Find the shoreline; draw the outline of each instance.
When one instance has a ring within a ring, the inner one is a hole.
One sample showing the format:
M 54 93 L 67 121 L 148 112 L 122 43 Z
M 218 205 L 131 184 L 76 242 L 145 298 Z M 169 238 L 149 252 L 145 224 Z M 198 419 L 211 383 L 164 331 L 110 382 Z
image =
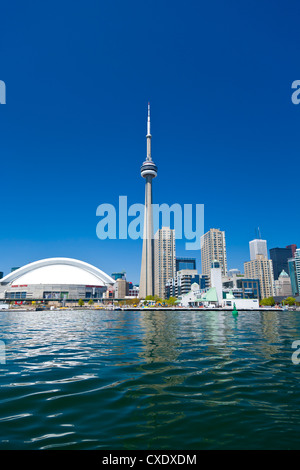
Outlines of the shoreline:
M 190 307 L 186 308 L 170 307 L 136 307 L 134 308 L 126 307 L 108 308 L 102 307 L 62 307 L 53 309 L 47 308 L 15 308 L 1 309 L 0 312 L 6 312 L 26 312 L 45 311 L 49 312 L 66 311 L 85 311 L 89 310 L 94 311 L 116 311 L 114 312 L 123 311 L 163 311 L 182 312 L 186 311 L 197 312 L 205 311 L 214 312 L 231 312 L 234 310 L 231 308 L 215 307 L 214 308 L 204 307 Z M 280 308 L 266 308 L 265 307 L 252 309 L 242 308 L 238 309 L 238 312 L 300 312 L 300 310 L 292 310 Z

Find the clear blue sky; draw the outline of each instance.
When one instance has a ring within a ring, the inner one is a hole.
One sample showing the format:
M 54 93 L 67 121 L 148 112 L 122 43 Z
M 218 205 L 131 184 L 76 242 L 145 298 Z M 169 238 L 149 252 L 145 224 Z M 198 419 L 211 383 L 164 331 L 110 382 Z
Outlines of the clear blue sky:
M 117 203 L 119 195 L 127 195 L 129 203 L 144 202 L 144 181 L 140 175 L 140 167 L 146 155 L 146 124 L 147 102 L 151 101 L 152 135 L 152 156 L 158 167 L 158 176 L 154 181 L 154 203 L 205 204 L 205 229 L 220 228 L 226 231 L 228 266 L 243 269 L 243 262 L 249 259 L 248 241 L 255 237 L 255 230 L 259 225 L 263 238 L 268 239 L 268 248 L 300 242 L 299 191 L 300 107 L 291 103 L 291 83 L 300 78 L 299 3 L 295 0 L 287 1 L 173 1 L 89 0 L 85 1 L 6 1 L 1 7 L 0 52 L 0 77 L 7 85 L 7 104 L 0 106 L 1 201 L 0 270 L 8 273 L 10 269 L 41 258 L 57 256 L 74 257 L 94 264 L 109 273 L 125 269 L 130 280 L 138 283 L 142 241 L 100 241 L 96 236 L 96 207 L 102 203 Z M 200 252 L 184 252 L 184 243 L 177 243 L 177 255 L 197 256 L 200 269 Z

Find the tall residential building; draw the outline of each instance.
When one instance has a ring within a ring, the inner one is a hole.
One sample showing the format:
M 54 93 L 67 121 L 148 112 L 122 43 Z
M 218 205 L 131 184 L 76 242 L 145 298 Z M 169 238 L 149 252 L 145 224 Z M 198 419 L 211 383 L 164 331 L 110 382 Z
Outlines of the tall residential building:
M 298 291 L 298 295 L 300 295 L 300 249 L 296 249 L 295 254 L 295 264 L 297 280 Z
M 211 229 L 201 237 L 201 254 L 202 274 L 210 276 L 211 272 L 211 266 L 213 261 L 217 260 L 220 264 L 222 275 L 227 276 L 227 256 L 226 251 L 225 232 L 218 229 Z
M 266 258 L 268 259 L 267 242 L 266 240 L 259 239 L 255 239 L 249 242 L 250 256 L 250 260 L 256 260 L 256 256 L 258 255 L 262 255 Z
M 153 250 L 154 246 L 153 233 L 152 193 L 152 181 L 157 175 L 157 167 L 152 160 L 151 153 L 151 139 L 152 137 L 150 131 L 150 104 L 148 103 L 147 140 L 147 156 L 141 168 L 141 176 L 145 178 L 146 182 L 145 187 L 145 199 L 144 222 L 143 241 L 142 258 L 140 278 L 140 289 L 139 294 L 140 298 L 144 298 L 148 295 L 153 295 L 154 291 L 154 267 L 153 263 L 154 261 Z
M 270 259 L 272 260 L 273 264 L 274 280 L 278 280 L 280 275 L 283 271 L 288 272 L 288 259 L 292 257 L 293 256 L 291 248 L 274 248 L 270 249 Z
M 257 254 L 256 259 L 244 263 L 245 278 L 252 279 L 259 279 L 260 285 L 260 292 L 261 298 L 266 298 L 271 297 L 275 295 L 274 288 L 274 279 L 272 261 L 268 259 L 261 254 Z
M 175 245 L 175 230 L 168 227 L 163 227 L 157 231 L 154 238 L 154 294 L 161 298 L 165 298 L 165 288 L 167 280 L 175 277 L 176 264 Z

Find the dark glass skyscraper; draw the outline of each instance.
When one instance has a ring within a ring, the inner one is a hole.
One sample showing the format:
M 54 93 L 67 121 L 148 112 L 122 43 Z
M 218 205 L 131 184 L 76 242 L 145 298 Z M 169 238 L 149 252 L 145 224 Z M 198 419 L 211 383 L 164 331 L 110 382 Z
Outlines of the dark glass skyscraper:
M 283 269 L 286 273 L 289 273 L 288 263 L 288 259 L 293 257 L 292 250 L 292 248 L 288 247 L 286 248 L 276 248 L 270 249 L 270 259 L 272 260 L 273 264 L 274 280 L 277 280 Z

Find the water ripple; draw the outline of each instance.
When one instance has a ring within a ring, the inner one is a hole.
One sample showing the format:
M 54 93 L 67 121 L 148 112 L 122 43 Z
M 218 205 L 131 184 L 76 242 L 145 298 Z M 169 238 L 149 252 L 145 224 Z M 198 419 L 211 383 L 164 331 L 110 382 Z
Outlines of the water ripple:
M 1 312 L 0 321 L 1 338 L 6 344 L 6 364 L 0 364 L 0 449 L 7 449 L 211 449 L 215 448 L 224 449 L 298 449 L 300 406 L 299 382 L 300 368 L 291 363 L 292 342 L 300 338 L 300 313 L 266 312 L 244 312 L 234 319 L 230 313 L 218 312 L 111 312 L 88 311 L 39 312 Z

